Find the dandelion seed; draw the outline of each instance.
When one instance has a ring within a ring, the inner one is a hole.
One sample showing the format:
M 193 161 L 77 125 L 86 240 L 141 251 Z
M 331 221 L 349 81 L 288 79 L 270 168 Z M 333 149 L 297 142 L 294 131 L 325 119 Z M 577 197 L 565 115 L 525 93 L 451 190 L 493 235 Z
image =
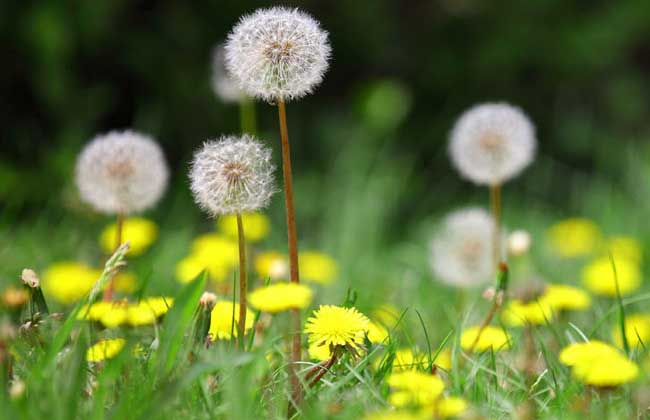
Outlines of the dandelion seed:
M 253 137 L 248 135 L 240 136 L 225 136 L 216 141 L 211 141 L 204 144 L 203 148 L 195 154 L 190 173 L 191 187 L 195 199 L 199 206 L 213 216 L 251 212 L 265 208 L 268 204 L 275 191 L 273 176 L 274 167 L 271 162 L 271 151 Z
M 215 47 L 212 54 L 212 87 L 215 94 L 218 97 L 225 103 L 236 103 L 240 101 L 244 98 L 244 94 L 238 85 L 238 83 L 228 72 L 226 68 L 224 45 L 220 44 Z
M 493 244 L 492 239 L 495 227 L 493 219 L 487 212 L 479 208 L 468 208 L 453 212 L 445 218 L 439 231 L 431 242 L 430 250 L 430 264 L 436 278 L 449 285 L 457 287 L 471 287 L 481 285 L 492 279 L 495 271 L 493 257 Z
M 257 97 L 271 103 L 281 100 L 290 100 L 300 98 L 310 93 L 323 79 L 331 52 L 327 34 L 311 16 L 296 9 L 275 7 L 266 9 L 260 9 L 250 15 L 242 17 L 229 36 L 225 46 L 226 66 L 230 73 L 238 82 L 241 89 L 251 96 Z
M 475 106 L 466 111 L 457 121 L 451 133 L 449 150 L 453 164 L 463 177 L 477 184 L 492 186 L 499 185 L 516 176 L 533 161 L 536 146 L 535 131 L 534 126 L 521 109 L 505 103 L 487 103 Z
M 151 137 L 132 131 L 113 131 L 96 137 L 83 149 L 78 158 L 76 168 L 76 181 L 82 200 L 100 212 L 108 214 L 130 214 L 143 211 L 155 205 L 162 196 L 167 186 L 168 174 L 167 165 L 161 148 Z

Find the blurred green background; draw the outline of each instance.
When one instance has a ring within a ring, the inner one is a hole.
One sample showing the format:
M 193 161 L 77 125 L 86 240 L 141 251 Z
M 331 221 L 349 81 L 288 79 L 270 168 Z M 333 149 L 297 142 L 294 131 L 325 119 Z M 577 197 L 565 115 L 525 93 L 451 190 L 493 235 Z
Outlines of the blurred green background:
M 311 96 L 289 104 L 288 114 L 297 189 L 300 236 L 305 245 L 327 250 L 340 260 L 347 283 L 355 284 L 355 275 L 391 277 L 392 272 L 376 264 L 378 256 L 390 251 L 395 272 L 405 275 L 399 263 L 425 262 L 427 235 L 440 214 L 466 203 L 487 203 L 487 191 L 460 180 L 447 158 L 447 135 L 457 115 L 476 102 L 506 100 L 524 108 L 538 127 L 539 151 L 535 164 L 505 188 L 506 221 L 538 232 L 559 216 L 584 215 L 593 218 L 613 232 L 633 234 L 645 241 L 650 235 L 645 222 L 650 206 L 650 124 L 648 118 L 650 91 L 650 2 L 642 0 L 625 2 L 546 0 L 532 2 L 472 0 L 413 1 L 358 0 L 284 2 L 313 14 L 330 34 L 334 57 L 323 84 Z M 239 108 L 221 102 L 211 90 L 211 51 L 245 12 L 279 3 L 256 1 L 112 1 L 72 2 L 0 2 L 0 108 L 0 275 L 13 279 L 22 266 L 40 266 L 59 258 L 97 260 L 96 233 L 109 219 L 93 214 L 78 201 L 72 175 L 76 154 L 96 133 L 130 127 L 155 135 L 162 145 L 173 170 L 172 185 L 162 204 L 147 214 L 164 227 L 166 240 L 155 249 L 156 270 L 170 273 L 195 232 L 208 230 L 211 222 L 195 208 L 188 190 L 187 171 L 192 151 L 208 138 L 239 131 Z M 264 103 L 257 103 L 258 135 L 279 151 L 276 108 Z M 282 199 L 277 195 L 269 212 L 277 224 L 273 243 L 282 244 L 284 233 Z M 414 277 L 429 276 L 423 263 Z

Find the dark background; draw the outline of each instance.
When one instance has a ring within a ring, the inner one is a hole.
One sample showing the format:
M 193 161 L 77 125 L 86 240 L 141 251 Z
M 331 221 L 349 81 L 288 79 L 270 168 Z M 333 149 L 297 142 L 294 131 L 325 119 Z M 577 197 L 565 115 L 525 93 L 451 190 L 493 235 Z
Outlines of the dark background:
M 409 177 L 401 185 L 399 218 L 414 218 L 429 213 L 434 203 L 445 208 L 462 199 L 485 193 L 458 178 L 448 162 L 446 151 L 447 134 L 458 114 L 478 101 L 505 100 L 523 107 L 536 123 L 539 139 L 539 159 L 523 176 L 508 187 L 513 197 L 510 202 L 579 211 L 588 197 L 575 195 L 593 181 L 635 196 L 649 179 L 639 179 L 648 162 L 650 67 L 650 1 L 489 1 L 485 0 L 395 1 L 379 0 L 276 2 L 248 1 L 5 1 L 0 2 L 0 201 L 6 220 L 35 218 L 44 206 L 74 208 L 74 187 L 70 178 L 77 151 L 98 132 L 130 127 L 153 134 L 161 143 L 174 170 L 173 191 L 186 195 L 186 171 L 191 152 L 207 138 L 239 131 L 238 108 L 216 99 L 210 87 L 210 59 L 213 46 L 224 39 L 239 16 L 260 7 L 280 4 L 299 7 L 315 16 L 330 34 L 334 54 L 323 84 L 310 96 L 288 106 L 296 176 L 315 188 L 327 177 L 338 176 L 345 182 L 345 171 L 331 172 L 344 155 L 354 152 L 370 160 L 382 155 L 385 162 L 402 162 L 405 170 L 394 176 Z M 260 102 L 257 107 L 259 136 L 277 146 L 277 119 L 274 107 Z M 626 176 L 630 164 L 640 170 Z

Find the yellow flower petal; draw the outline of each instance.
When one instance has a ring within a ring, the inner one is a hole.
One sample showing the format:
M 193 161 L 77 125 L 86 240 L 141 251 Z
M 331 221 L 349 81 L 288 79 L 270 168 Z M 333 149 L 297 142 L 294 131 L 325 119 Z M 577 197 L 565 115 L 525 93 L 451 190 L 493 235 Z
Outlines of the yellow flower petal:
M 609 257 L 603 257 L 595 260 L 583 268 L 582 275 L 583 284 L 588 289 L 594 293 L 612 297 L 616 297 L 616 284 L 612 265 Z M 615 261 L 618 284 L 621 295 L 628 295 L 638 289 L 641 284 L 641 271 L 638 264 L 629 260 L 623 259 L 619 259 Z
M 503 312 L 503 320 L 506 325 L 514 327 L 524 326 L 528 324 L 533 325 L 542 325 L 546 324 L 552 320 L 553 316 L 552 308 L 542 296 L 541 298 L 525 303 L 517 299 L 513 299 L 509 300 Z
M 94 345 L 87 349 L 86 358 L 88 362 L 98 362 L 115 357 L 123 348 L 125 344 L 125 340 L 120 338 L 114 339 L 102 340 L 98 342 Z
M 547 232 L 547 238 L 552 249 L 560 256 L 569 258 L 587 255 L 594 253 L 598 248 L 601 242 L 602 238 L 600 230 L 596 224 L 590 220 L 579 218 L 570 218 L 559 222 L 549 228 Z
M 281 253 L 273 251 L 268 252 L 262 252 L 255 257 L 254 264 L 255 271 L 262 280 L 269 278 L 272 280 L 289 280 L 289 266 L 288 257 Z
M 647 347 L 650 342 L 650 314 L 633 314 L 631 315 L 627 315 L 625 319 L 625 326 L 627 342 L 632 347 Z M 617 324 L 613 330 L 614 343 L 621 348 L 623 347 L 622 333 L 619 326 Z
M 607 251 L 611 253 L 616 260 L 620 259 L 624 259 L 641 264 L 643 254 L 642 247 L 639 241 L 632 237 L 628 236 L 616 236 L 609 239 L 606 245 Z
M 302 309 L 307 307 L 311 302 L 313 293 L 309 287 L 301 284 L 289 283 L 277 283 L 257 289 L 249 294 L 249 300 L 250 304 L 253 308 L 272 313 L 282 312 L 291 309 Z
M 495 351 L 506 350 L 510 348 L 510 338 L 503 329 L 491 326 L 487 326 L 482 333 L 476 345 L 473 350 L 479 352 L 487 350 L 491 348 Z M 461 336 L 461 346 L 464 350 L 468 350 L 473 344 L 478 334 L 479 328 L 480 327 L 477 326 L 466 329 Z
M 591 305 L 591 299 L 588 293 L 581 289 L 567 285 L 557 284 L 550 284 L 546 286 L 543 296 L 546 302 L 552 307 L 555 312 L 559 312 L 565 310 L 580 311 L 588 309 Z
M 209 332 L 213 341 L 220 339 L 229 340 L 234 334 L 234 338 L 238 336 L 237 325 L 239 321 L 239 304 L 234 304 L 228 301 L 218 301 L 212 310 L 211 315 L 211 320 Z M 247 308 L 246 316 L 245 331 L 250 330 L 253 326 L 254 313 Z M 233 311 L 234 313 L 234 320 L 233 317 Z
M 301 279 L 312 282 L 322 284 L 329 284 L 336 279 L 338 272 L 338 268 L 334 259 L 327 255 L 322 253 L 311 251 L 306 251 L 299 254 L 299 262 Z
M 122 233 L 122 243 L 129 241 L 130 245 L 128 256 L 135 256 L 140 255 L 146 251 L 157 238 L 158 234 L 158 228 L 156 224 L 150 220 L 138 217 L 124 219 Z M 116 224 L 114 223 L 107 226 L 102 232 L 99 239 L 101 247 L 106 254 L 112 254 L 116 246 Z
M 68 261 L 54 263 L 44 271 L 42 278 L 42 287 L 46 295 L 62 303 L 67 304 L 74 303 L 86 295 L 92 288 L 94 284 L 99 278 L 102 273 L 84 264 Z
M 308 319 L 305 326 L 305 333 L 309 334 L 309 343 L 327 347 L 332 346 L 350 346 L 355 349 L 360 348 L 363 344 L 368 327 L 369 321 L 367 317 L 356 310 L 356 308 L 347 308 L 330 305 L 321 305 L 318 310 L 313 312 L 313 316 Z
M 266 215 L 259 213 L 246 213 L 242 215 L 242 219 L 246 241 L 252 243 L 258 242 L 267 237 L 270 230 L 270 221 Z M 218 218 L 217 223 L 217 227 L 221 233 L 232 238 L 237 239 L 238 237 L 238 232 L 236 215 L 226 215 Z

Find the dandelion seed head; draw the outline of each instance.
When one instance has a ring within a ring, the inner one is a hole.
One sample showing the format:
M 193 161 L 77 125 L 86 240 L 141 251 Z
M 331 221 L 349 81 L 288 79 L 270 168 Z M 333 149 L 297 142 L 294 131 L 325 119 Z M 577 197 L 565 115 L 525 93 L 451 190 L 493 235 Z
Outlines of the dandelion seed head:
M 480 285 L 490 280 L 495 272 L 493 260 L 493 234 L 495 227 L 493 218 L 484 210 L 480 208 L 468 208 L 453 212 L 444 220 L 440 229 L 431 242 L 430 251 L 430 264 L 436 278 L 447 284 L 457 287 L 471 287 Z
M 225 58 L 225 52 L 224 45 L 220 44 L 215 47 L 212 54 L 212 78 L 211 80 L 214 93 L 225 103 L 235 103 L 240 101 L 245 95 L 243 91 L 240 88 L 237 81 L 230 75 L 226 67 Z
M 114 131 L 97 136 L 83 149 L 78 158 L 75 173 L 77 186 L 82 200 L 100 212 L 108 214 L 130 214 L 143 211 L 155 205 L 161 198 L 166 188 L 168 179 L 168 168 L 161 148 L 151 137 L 129 130 L 124 131 Z
M 460 116 L 451 132 L 449 150 L 452 161 L 462 177 L 480 185 L 498 185 L 516 176 L 533 161 L 536 146 L 535 129 L 530 120 L 520 108 L 504 103 L 486 103 L 472 107 Z
M 215 141 L 206 142 L 202 148 L 195 154 L 190 171 L 191 189 L 198 205 L 214 217 L 221 215 L 256 211 L 267 207 L 271 198 L 275 191 L 273 175 L 274 167 L 271 161 L 271 150 L 249 135 L 241 136 L 225 136 Z
M 328 62 L 331 52 L 327 32 L 322 29 L 317 21 L 307 14 L 298 10 L 281 7 L 273 7 L 266 9 L 260 9 L 249 15 L 242 17 L 229 36 L 225 46 L 226 66 L 232 76 L 238 81 L 240 88 L 250 95 L 272 103 L 281 99 L 286 100 L 298 99 L 312 92 L 313 88 L 320 84 L 328 67 Z

